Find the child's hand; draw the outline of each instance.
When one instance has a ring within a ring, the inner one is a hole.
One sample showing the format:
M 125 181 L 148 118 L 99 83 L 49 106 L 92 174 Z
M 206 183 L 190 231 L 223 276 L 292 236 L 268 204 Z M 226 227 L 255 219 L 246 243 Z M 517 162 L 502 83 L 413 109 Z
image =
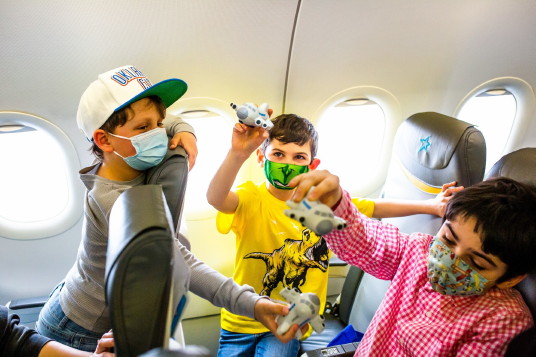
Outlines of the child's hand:
M 432 200 L 435 207 L 436 213 L 439 217 L 443 217 L 446 209 L 446 206 L 448 202 L 456 192 L 459 192 L 465 188 L 462 186 L 455 186 L 456 181 L 452 181 L 454 182 L 447 183 L 442 186 L 442 191 Z
M 295 202 L 300 202 L 306 195 L 309 201 L 313 201 L 318 200 L 332 209 L 342 197 L 342 189 L 340 186 L 338 176 L 332 174 L 326 170 L 314 170 L 307 173 L 301 174 L 292 179 L 289 183 L 289 186 L 296 188 L 291 199 Z M 308 195 L 307 194 L 311 186 L 316 186 Z
M 172 149 L 176 148 L 178 146 L 182 146 L 185 150 L 188 155 L 189 169 L 190 171 L 195 164 L 196 158 L 198 154 L 198 150 L 195 135 L 189 132 L 179 132 L 170 139 L 169 144 L 169 148 Z
M 254 308 L 255 312 L 255 319 L 260 322 L 272 332 L 281 342 L 286 343 L 292 340 L 299 327 L 297 324 L 293 324 L 285 334 L 281 335 L 277 334 L 277 325 L 275 319 L 277 315 L 281 315 L 286 316 L 289 311 L 288 305 L 277 303 L 265 298 L 260 298 L 256 303 Z M 302 333 L 306 333 L 310 325 L 306 324 L 301 329 Z
M 98 342 L 97 347 L 95 351 L 91 356 L 94 357 L 114 357 L 115 355 L 116 354 L 110 352 L 115 345 L 112 331 L 105 333 Z
M 232 150 L 236 153 L 245 156 L 245 158 L 249 157 L 252 152 L 256 149 L 268 138 L 269 134 L 266 130 L 260 127 L 251 127 L 244 124 L 236 123 L 233 128 L 232 143 Z

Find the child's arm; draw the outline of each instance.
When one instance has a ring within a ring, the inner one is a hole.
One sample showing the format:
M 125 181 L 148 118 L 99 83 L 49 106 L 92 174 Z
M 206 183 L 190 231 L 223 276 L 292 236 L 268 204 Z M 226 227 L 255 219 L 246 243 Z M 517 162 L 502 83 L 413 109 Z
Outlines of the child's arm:
M 101 339 L 99 339 L 97 347 L 94 353 L 90 353 L 67 346 L 53 340 L 45 344 L 39 353 L 38 357 L 110 357 L 115 357 L 114 353 L 110 352 L 115 345 L 112 332 L 108 332 L 103 335 Z M 28 351 L 22 348 L 19 352 L 27 353 Z M 31 343 L 26 340 L 24 343 Z
M 232 186 L 241 167 L 251 154 L 268 136 L 268 131 L 259 127 L 251 127 L 238 123 L 234 126 L 232 138 L 232 146 L 217 172 L 211 181 L 207 193 L 207 199 L 210 204 L 219 211 L 225 213 L 234 213 L 238 205 L 238 195 L 231 191 Z
M 446 205 L 454 193 L 461 191 L 465 187 L 461 186 L 455 186 L 456 182 L 454 181 L 443 185 L 442 190 L 435 198 L 426 200 L 395 200 L 379 199 L 375 201 L 373 216 L 375 218 L 399 217 L 417 214 L 430 214 L 442 217 L 445 211 Z
M 196 158 L 198 154 L 198 150 L 194 130 L 192 126 L 182 120 L 182 118 L 171 115 L 168 114 L 164 120 L 164 124 L 167 133 L 171 138 L 169 142 L 169 149 L 173 149 L 179 146 L 183 147 L 188 155 L 189 169 L 190 171 L 195 164 Z

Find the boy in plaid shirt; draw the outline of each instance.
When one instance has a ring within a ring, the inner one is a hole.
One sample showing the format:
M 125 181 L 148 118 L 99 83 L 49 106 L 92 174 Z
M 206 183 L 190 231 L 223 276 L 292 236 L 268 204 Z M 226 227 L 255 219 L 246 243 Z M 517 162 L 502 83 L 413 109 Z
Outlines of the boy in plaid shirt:
M 288 184 L 296 188 L 293 198 L 297 203 L 306 195 L 310 187 L 316 186 L 308 195 L 308 200 L 318 200 L 334 209 L 334 214 L 346 220 L 349 227 L 325 236 L 328 246 L 340 258 L 380 279 L 391 280 L 391 284 L 356 352 L 355 356 L 502 356 L 513 337 L 532 326 L 534 322 L 528 308 L 517 290 L 511 288 L 535 269 L 536 229 L 534 214 L 536 207 L 536 188 L 504 177 L 487 180 L 456 193 L 447 205 L 443 224 L 436 236 L 420 233 L 404 234 L 394 226 L 370 219 L 358 212 L 352 203 L 349 194 L 340 187 L 338 177 L 326 171 L 317 170 L 296 177 Z

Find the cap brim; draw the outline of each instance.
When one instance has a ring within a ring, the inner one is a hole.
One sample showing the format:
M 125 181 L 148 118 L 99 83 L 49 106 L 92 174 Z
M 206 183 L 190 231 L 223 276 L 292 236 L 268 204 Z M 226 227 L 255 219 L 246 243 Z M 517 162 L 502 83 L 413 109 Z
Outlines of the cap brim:
M 134 97 L 120 106 L 115 109 L 115 112 L 139 100 L 153 95 L 157 96 L 161 98 L 166 108 L 170 106 L 180 98 L 182 97 L 187 90 L 187 84 L 183 81 L 176 78 L 171 78 L 157 83 Z

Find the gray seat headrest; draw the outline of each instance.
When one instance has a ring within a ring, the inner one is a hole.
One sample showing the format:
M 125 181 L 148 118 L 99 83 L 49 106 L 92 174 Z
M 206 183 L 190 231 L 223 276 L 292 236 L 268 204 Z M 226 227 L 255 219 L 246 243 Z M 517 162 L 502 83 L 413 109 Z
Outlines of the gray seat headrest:
M 494 164 L 486 174 L 486 178 L 503 176 L 511 178 L 517 181 L 536 185 L 536 148 L 523 148 L 505 155 Z
M 485 165 L 485 141 L 481 132 L 471 124 L 439 113 L 431 112 L 424 112 L 412 115 L 400 125 L 396 135 L 393 157 L 397 157 L 407 174 L 422 182 L 427 186 L 439 188 L 450 178 L 458 178 L 458 185 L 469 185 L 479 182 L 483 177 Z M 465 167 L 470 162 L 473 168 Z

